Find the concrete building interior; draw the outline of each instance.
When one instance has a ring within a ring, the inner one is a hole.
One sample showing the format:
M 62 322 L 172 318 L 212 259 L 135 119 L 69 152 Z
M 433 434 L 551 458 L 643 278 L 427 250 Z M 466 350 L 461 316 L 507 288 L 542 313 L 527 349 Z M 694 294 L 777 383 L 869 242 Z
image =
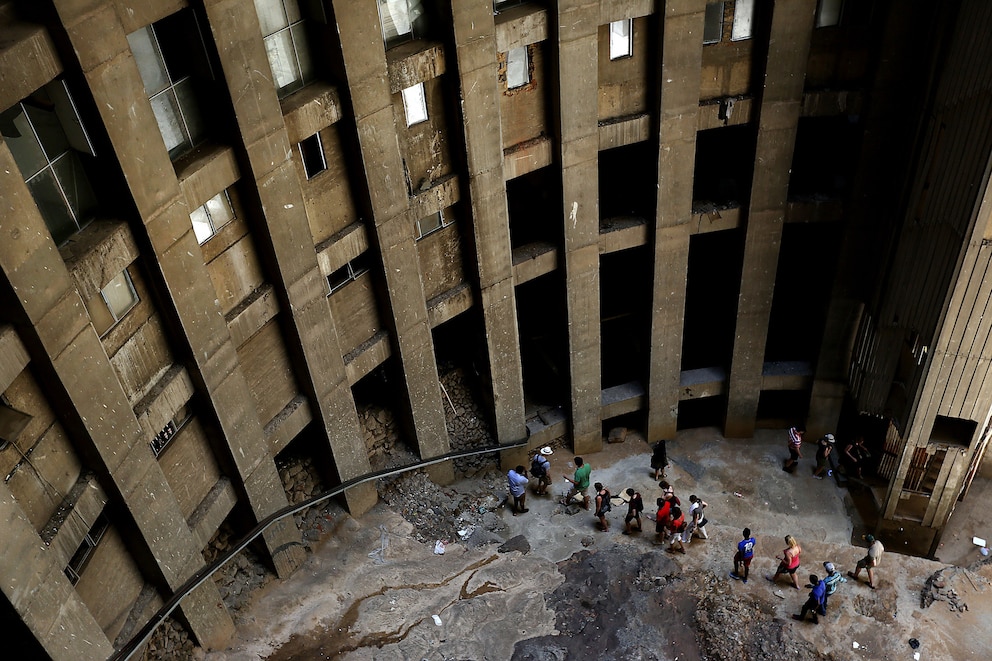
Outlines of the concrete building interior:
M 398 447 L 415 462 L 461 450 L 513 444 L 497 460 L 512 467 L 531 449 L 558 440 L 577 453 L 596 453 L 613 426 L 637 428 L 650 444 L 689 428 L 715 426 L 728 438 L 748 439 L 756 429 L 805 424 L 808 436 L 863 437 L 875 460 L 866 483 L 880 530 L 893 526 L 915 529 L 921 555 L 932 556 L 955 507 L 984 463 L 992 406 L 992 195 L 992 5 L 984 0 L 134 0 L 0 0 L 0 586 L 0 621 L 16 658 L 106 659 L 199 568 L 222 526 L 239 536 L 290 502 L 276 466 L 288 452 L 312 457 L 327 490 L 386 465 L 363 427 L 363 411 L 386 410 L 399 422 Z M 216 587 L 208 580 L 182 601 L 178 614 L 200 646 L 223 646 L 234 625 Z M 452 435 L 446 425 L 443 376 L 454 369 L 468 375 L 485 416 L 479 435 Z M 267 528 L 255 546 L 277 576 L 291 575 L 305 558 L 291 518 Z M 346 490 L 342 504 L 357 517 L 378 501 L 372 483 Z M 430 468 L 439 484 L 459 477 L 447 461 Z

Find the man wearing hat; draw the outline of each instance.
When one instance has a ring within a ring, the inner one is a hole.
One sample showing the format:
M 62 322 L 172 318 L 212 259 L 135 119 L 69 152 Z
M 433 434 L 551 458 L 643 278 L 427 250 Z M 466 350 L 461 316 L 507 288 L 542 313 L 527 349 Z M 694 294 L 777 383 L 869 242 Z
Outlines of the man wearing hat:
M 835 438 L 833 434 L 828 433 L 819 440 L 816 455 L 816 467 L 813 473 L 813 477 L 823 480 L 823 474 L 828 468 L 828 458 L 833 449 L 835 442 Z
M 533 456 L 531 467 L 531 475 L 538 479 L 538 483 L 535 490 L 535 495 L 545 495 L 551 483 L 551 470 L 549 458 L 553 453 L 551 446 L 544 446 Z
M 828 574 L 822 579 L 825 585 L 826 589 L 823 601 L 820 608 L 819 615 L 826 615 L 826 610 L 829 598 L 837 589 L 840 583 L 847 582 L 847 579 L 841 573 L 837 571 L 835 565 L 828 561 L 823 563 L 824 568 Z
M 874 576 L 874 568 L 878 566 L 881 557 L 884 551 L 883 545 L 873 535 L 869 534 L 863 537 L 869 545 L 867 555 L 857 563 L 855 572 L 848 572 L 848 576 L 857 580 L 862 569 L 866 569 L 868 578 L 868 586 L 874 590 L 876 587 Z

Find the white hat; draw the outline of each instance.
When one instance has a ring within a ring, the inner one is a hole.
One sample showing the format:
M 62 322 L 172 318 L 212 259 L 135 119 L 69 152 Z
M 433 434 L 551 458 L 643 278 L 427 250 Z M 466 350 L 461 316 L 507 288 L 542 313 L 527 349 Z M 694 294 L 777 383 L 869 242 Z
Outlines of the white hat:
M 830 433 L 827 433 L 824 437 L 825 440 L 829 443 L 834 443 L 835 441 L 834 435 Z
M 543 455 L 548 456 L 553 454 L 553 450 L 550 446 L 546 446 L 540 449 L 540 454 Z

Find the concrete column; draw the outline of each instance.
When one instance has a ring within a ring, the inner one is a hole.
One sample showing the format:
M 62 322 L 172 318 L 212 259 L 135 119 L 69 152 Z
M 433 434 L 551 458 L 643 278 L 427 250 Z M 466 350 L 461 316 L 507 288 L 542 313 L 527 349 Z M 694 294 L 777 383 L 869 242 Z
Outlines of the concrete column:
M 55 661 L 103 661 L 113 653 L 113 646 L 63 573 L 64 568 L 55 564 L 49 551 L 5 484 L 0 482 L 0 525 L 4 531 L 0 538 L 0 589 L 13 608 L 47 654 Z
M 162 293 L 173 305 L 189 347 L 192 364 L 188 365 L 213 407 L 237 474 L 230 477 L 238 479 L 245 491 L 251 511 L 257 520 L 289 504 L 269 452 L 247 383 L 194 234 L 187 207 L 128 44 L 115 4 L 108 0 L 85 6 L 70 0 L 56 0 L 56 7 L 100 112 L 142 221 L 134 231 L 144 230 L 151 250 L 150 267 L 157 268 L 167 290 Z M 271 526 L 262 536 L 276 571 L 281 577 L 292 573 L 306 557 L 299 532 L 290 519 Z
M 731 371 L 728 390 L 728 405 L 724 435 L 728 437 L 749 437 L 753 435 L 761 386 L 769 319 L 773 297 L 796 133 L 801 106 L 805 74 L 817 0 L 794 0 L 790 2 L 776 2 L 772 10 L 768 49 L 760 104 L 757 110 L 758 128 L 754 170 L 747 219 L 744 254 Z
M 334 0 L 333 5 L 364 167 L 364 174 L 370 197 L 376 239 L 383 263 L 394 337 L 398 350 L 419 451 L 422 458 L 430 458 L 450 451 L 437 366 L 414 233 L 416 220 L 410 207 L 403 161 L 400 152 L 376 0 Z M 442 481 L 453 479 L 452 467 L 446 463 L 432 470 L 433 477 Z
M 501 126 L 494 23 L 491 0 L 463 0 L 452 4 L 456 50 L 461 90 L 462 118 L 465 138 L 478 274 L 493 393 L 497 436 L 501 443 L 514 442 L 527 436 L 518 329 L 513 278 L 507 202 L 502 160 L 501 132 L 493 129 Z
M 293 146 L 289 143 L 279 101 L 272 80 L 254 3 L 250 0 L 217 0 L 204 3 L 228 88 L 240 92 L 233 96 L 235 117 L 245 142 L 249 168 L 261 201 L 267 233 L 254 235 L 258 241 L 267 241 L 275 258 L 273 273 L 281 284 L 293 340 L 288 346 L 297 348 L 298 378 L 308 392 L 315 415 L 329 443 L 341 480 L 345 481 L 372 472 L 343 360 L 336 328 L 326 296 L 326 281 L 318 266 L 298 177 L 292 160 Z M 377 502 L 375 485 L 368 482 L 345 493 L 350 512 L 354 515 L 362 514 Z
M 600 289 L 599 264 L 598 157 L 598 25 L 600 14 L 599 3 L 586 0 L 559 0 L 557 8 L 557 87 L 554 100 L 558 158 L 562 172 L 562 197 L 564 221 L 564 254 L 569 342 L 572 433 L 574 451 L 580 455 L 602 449 L 601 411 L 602 407 Z
M 653 262 L 655 266 L 653 289 L 650 374 L 648 388 L 648 442 L 674 437 L 677 427 L 690 232 L 691 226 L 693 180 L 701 73 L 702 36 L 706 0 L 679 0 L 665 3 L 662 21 L 660 124 L 658 164 L 658 194 Z
M 108 477 L 116 499 L 134 521 L 163 581 L 174 590 L 205 563 L 165 475 L 147 445 L 147 441 L 72 280 L 7 145 L 0 140 L 0 194 L 7 214 L 18 219 L 17 226 L 4 233 L 0 246 L 0 269 L 22 309 L 10 311 L 38 373 L 45 382 L 54 410 L 62 412 L 60 418 L 82 448 L 91 468 Z M 181 609 L 196 639 L 206 647 L 216 647 L 227 641 L 235 628 L 215 585 L 208 581 L 183 601 Z M 10 540 L 3 543 L 22 544 L 24 539 Z M 36 531 L 30 538 L 41 547 Z M 59 602 L 76 603 L 64 595 Z M 3 554 L 13 562 L 18 556 Z M 16 605 L 22 597 L 10 600 Z

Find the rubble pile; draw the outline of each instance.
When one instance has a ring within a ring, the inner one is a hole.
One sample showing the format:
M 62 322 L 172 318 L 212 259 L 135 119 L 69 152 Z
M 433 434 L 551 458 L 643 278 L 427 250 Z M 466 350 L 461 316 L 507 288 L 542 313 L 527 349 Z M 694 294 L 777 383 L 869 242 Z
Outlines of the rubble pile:
M 368 454 L 373 470 L 379 470 L 411 463 L 417 459 L 405 446 L 401 439 L 401 433 L 398 421 L 391 410 L 379 405 L 361 405 L 359 409 L 359 420 L 361 425 Z
M 144 654 L 141 658 L 145 661 L 171 661 L 177 659 L 195 659 L 204 657 L 204 651 L 200 648 L 195 646 L 193 639 L 183 624 L 169 616 L 155 631 L 146 646 Z
M 968 606 L 962 595 L 963 592 L 970 592 L 982 591 L 990 585 L 988 579 L 965 568 L 951 566 L 937 571 L 928 578 L 921 592 L 921 608 L 927 608 L 937 601 L 947 602 L 949 610 L 961 613 L 968 611 Z
M 462 368 L 455 368 L 447 372 L 440 377 L 447 429 L 451 444 L 452 450 L 462 450 L 479 449 L 498 445 L 482 407 L 478 403 L 472 383 Z M 459 476 L 472 477 L 491 468 L 498 468 L 498 453 L 490 453 L 461 458 L 454 461 L 455 473 Z

